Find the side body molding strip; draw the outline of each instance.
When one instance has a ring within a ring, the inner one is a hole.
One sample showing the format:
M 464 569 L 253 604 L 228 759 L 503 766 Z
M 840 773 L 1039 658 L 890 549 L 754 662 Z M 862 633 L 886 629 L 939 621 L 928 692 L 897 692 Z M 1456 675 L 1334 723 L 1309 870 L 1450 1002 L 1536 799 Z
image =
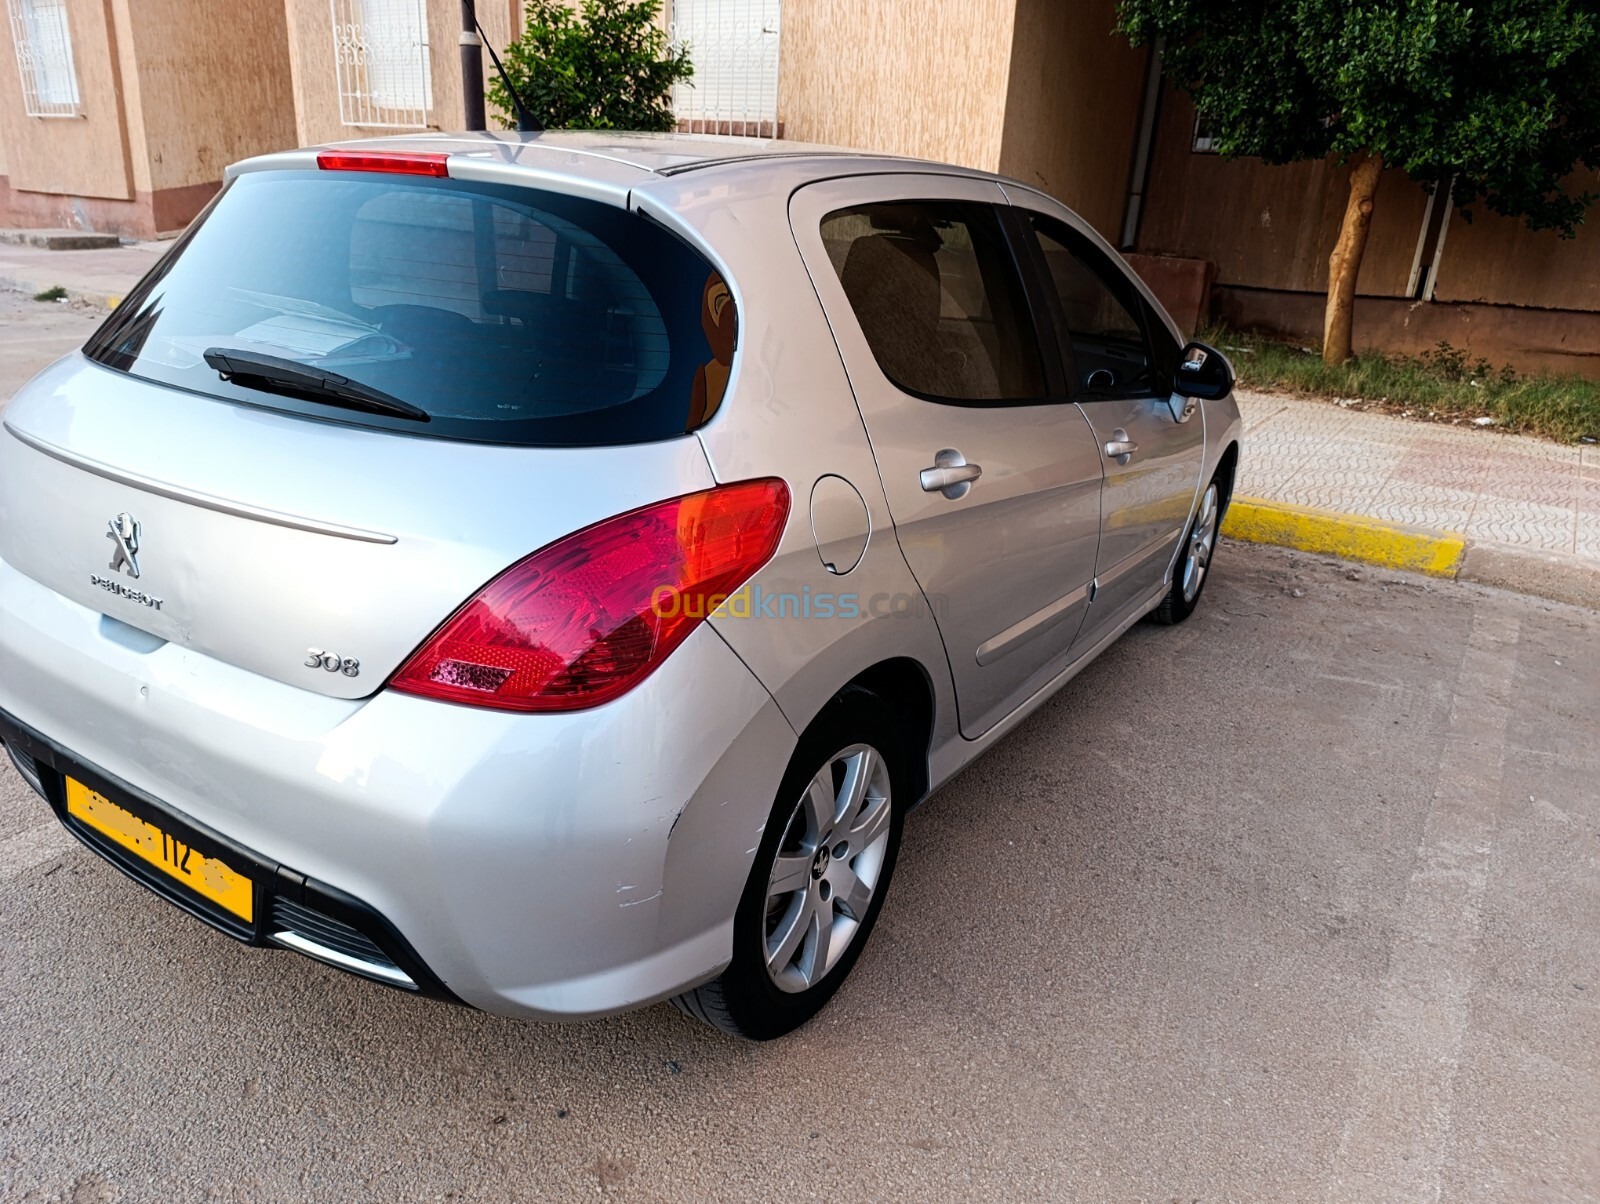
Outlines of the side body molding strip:
M 1083 585 L 1049 604 L 981 644 L 976 651 L 976 661 L 981 666 L 986 666 L 996 661 L 1021 644 L 1047 630 L 1065 617 L 1072 609 L 1089 595 L 1090 585 Z

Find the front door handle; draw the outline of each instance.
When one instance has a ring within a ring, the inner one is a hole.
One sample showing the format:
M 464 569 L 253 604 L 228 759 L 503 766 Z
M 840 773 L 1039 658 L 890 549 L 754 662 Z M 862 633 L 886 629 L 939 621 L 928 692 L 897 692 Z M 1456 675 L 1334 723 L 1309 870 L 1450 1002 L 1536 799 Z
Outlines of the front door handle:
M 1107 457 L 1115 460 L 1120 465 L 1126 465 L 1138 448 L 1137 443 L 1129 437 L 1128 433 L 1123 428 L 1116 428 L 1112 434 L 1112 438 L 1105 443 L 1104 450 Z
M 922 469 L 919 474 L 920 487 L 926 492 L 939 492 L 948 499 L 959 499 L 968 493 L 972 483 L 980 477 L 982 472 L 981 466 L 967 462 L 959 450 L 946 448 L 936 454 L 934 467 Z

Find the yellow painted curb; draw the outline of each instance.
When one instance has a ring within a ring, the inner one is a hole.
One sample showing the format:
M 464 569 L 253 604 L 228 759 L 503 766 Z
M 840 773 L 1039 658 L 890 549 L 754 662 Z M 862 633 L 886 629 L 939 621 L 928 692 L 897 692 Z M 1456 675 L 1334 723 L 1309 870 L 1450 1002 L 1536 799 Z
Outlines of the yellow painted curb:
M 1220 532 L 1233 538 L 1291 547 L 1308 552 L 1334 555 L 1392 568 L 1448 577 L 1456 577 L 1467 542 L 1458 534 L 1421 531 L 1364 517 L 1254 498 L 1237 497 L 1232 500 Z

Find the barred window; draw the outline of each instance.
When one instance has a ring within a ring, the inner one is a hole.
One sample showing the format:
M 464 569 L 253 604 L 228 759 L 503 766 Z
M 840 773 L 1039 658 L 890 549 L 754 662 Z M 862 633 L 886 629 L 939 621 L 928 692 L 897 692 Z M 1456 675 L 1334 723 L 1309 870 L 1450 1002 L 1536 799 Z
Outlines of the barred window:
M 674 46 L 688 46 L 694 67 L 694 77 L 672 88 L 672 105 L 680 129 L 701 133 L 770 137 L 778 135 L 778 104 L 780 0 L 671 0 L 669 31 Z
M 9 14 L 21 81 L 26 115 L 40 117 L 75 117 L 81 114 L 80 96 L 71 46 L 65 0 L 8 0 Z
M 341 123 L 350 126 L 390 128 L 425 128 L 433 104 L 426 0 L 330 0 L 336 73 Z

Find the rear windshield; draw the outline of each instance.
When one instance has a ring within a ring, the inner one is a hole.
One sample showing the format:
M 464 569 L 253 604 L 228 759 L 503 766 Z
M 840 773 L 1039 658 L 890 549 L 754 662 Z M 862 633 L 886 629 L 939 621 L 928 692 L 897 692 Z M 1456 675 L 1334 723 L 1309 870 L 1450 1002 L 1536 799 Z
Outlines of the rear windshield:
M 613 206 L 545 191 L 409 176 L 311 171 L 243 174 L 94 336 L 85 353 L 103 365 L 143 378 L 238 403 L 281 409 L 327 420 L 444 438 L 544 446 L 637 443 L 683 435 L 708 419 L 721 401 L 733 355 L 736 315 L 726 283 L 696 251 L 650 220 Z

